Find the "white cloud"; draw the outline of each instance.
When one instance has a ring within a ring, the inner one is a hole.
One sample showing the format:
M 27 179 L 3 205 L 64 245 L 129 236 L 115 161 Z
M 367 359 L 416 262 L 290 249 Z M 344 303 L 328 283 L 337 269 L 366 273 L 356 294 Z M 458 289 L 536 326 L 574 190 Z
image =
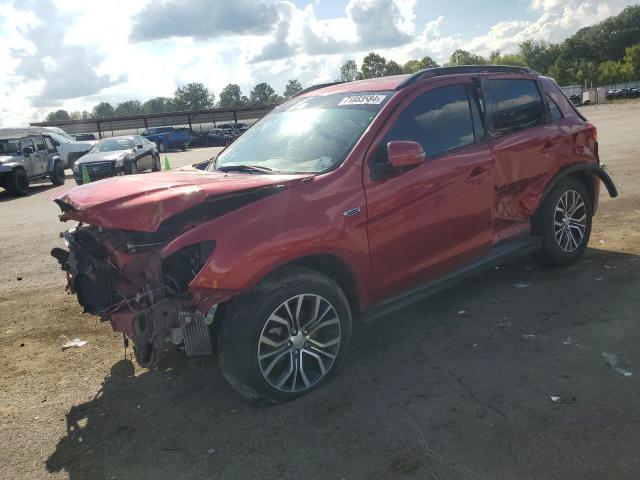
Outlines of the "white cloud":
M 301 8 L 288 1 L 268 0 L 235 0 L 220 11 L 217 2 L 194 0 L 157 2 L 149 0 L 14 0 L 0 5 L 0 63 L 4 66 L 0 80 L 0 125 L 11 126 L 43 119 L 48 111 L 58 108 L 73 110 L 89 109 L 101 101 L 118 102 L 133 98 L 144 100 L 156 96 L 170 96 L 178 85 L 194 81 L 201 82 L 218 94 L 227 83 L 238 83 L 246 95 L 254 84 L 267 80 L 280 93 L 289 78 L 297 78 L 305 85 L 335 80 L 341 61 L 351 57 L 359 62 L 371 49 L 400 63 L 427 55 L 439 62 L 446 61 L 453 50 L 461 47 L 484 55 L 495 49 L 509 51 L 528 38 L 560 41 L 580 28 L 616 14 L 625 6 L 626 0 L 527 0 L 529 21 L 520 17 L 497 23 L 487 30 L 444 34 L 455 29 L 455 18 L 439 17 L 416 24 L 416 0 L 344 0 L 343 13 L 332 18 L 322 18 L 326 2 L 310 0 Z M 175 22 L 176 18 L 202 19 L 192 22 Z M 47 16 L 33 14 L 47 5 Z M 163 12 L 172 22 L 165 24 L 158 12 Z M 235 12 L 242 5 L 252 11 Z

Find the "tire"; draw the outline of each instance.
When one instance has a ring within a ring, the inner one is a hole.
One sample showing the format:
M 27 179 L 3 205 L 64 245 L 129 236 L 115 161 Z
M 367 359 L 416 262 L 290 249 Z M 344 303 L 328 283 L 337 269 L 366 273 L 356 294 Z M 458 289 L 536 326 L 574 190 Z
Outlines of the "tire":
M 292 266 L 276 272 L 250 291 L 233 300 L 227 307 L 218 332 L 218 355 L 220 367 L 225 378 L 242 397 L 260 405 L 277 404 L 295 399 L 327 384 L 342 368 L 346 359 L 352 330 L 351 310 L 347 298 L 338 285 L 326 277 L 312 270 Z M 289 312 L 299 311 L 300 331 L 290 330 L 294 320 L 288 316 L 285 304 L 289 306 Z M 312 313 L 316 310 L 318 314 L 314 321 Z M 279 320 L 273 320 L 275 313 Z
M 182 152 L 183 150 L 183 152 L 187 150 L 187 145 L 185 142 L 183 145 L 182 143 L 181 150 Z
M 153 157 L 153 162 L 152 171 L 155 172 L 160 171 L 161 169 L 161 164 L 160 157 L 161 156 L 157 155 Z
M 58 186 L 65 184 L 65 172 L 61 162 L 55 162 L 53 171 L 50 175 L 50 179 L 53 185 Z
M 125 168 L 126 174 L 137 174 L 138 172 L 137 164 L 135 160 L 130 160 L 127 167 Z
M 158 147 L 158 151 L 161 153 L 163 153 L 167 151 L 167 149 L 166 144 L 161 142 L 157 145 Z
M 25 171 L 21 168 L 17 168 L 5 179 L 5 187 L 10 193 L 14 195 L 19 196 L 27 195 L 29 190 L 29 185 L 28 178 Z
M 593 202 L 585 186 L 576 178 L 568 177 L 553 188 L 545 200 L 540 213 L 540 223 L 542 238 L 542 245 L 540 256 L 544 263 L 553 266 L 567 266 L 577 261 L 583 254 L 587 246 L 591 232 L 593 208 Z

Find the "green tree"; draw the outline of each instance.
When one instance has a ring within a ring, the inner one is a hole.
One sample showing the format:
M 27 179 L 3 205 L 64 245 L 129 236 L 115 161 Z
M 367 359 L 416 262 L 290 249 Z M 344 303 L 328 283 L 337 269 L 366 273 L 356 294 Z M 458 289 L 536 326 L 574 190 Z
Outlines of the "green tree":
M 403 72 L 402 68 L 399 64 L 392 60 L 390 61 L 385 64 L 384 76 L 389 76 L 402 74 Z
M 46 121 L 51 122 L 70 120 L 71 118 L 68 112 L 65 110 L 59 109 L 61 110 L 54 111 L 49 113 L 46 118 Z
M 545 41 L 527 40 L 519 45 L 518 54 L 523 60 L 527 66 L 543 74 L 547 74 L 558 58 L 560 51 L 559 45 L 555 44 L 551 44 Z
M 235 84 L 229 84 L 224 87 L 219 96 L 219 101 L 218 103 L 219 107 L 227 108 L 241 105 L 245 104 L 242 101 L 242 93 L 239 85 Z
M 253 105 L 261 105 L 273 103 L 277 103 L 280 98 L 276 93 L 274 89 L 266 82 L 262 82 L 254 86 L 254 87 L 250 93 L 250 103 Z
M 212 108 L 215 102 L 215 96 L 202 83 L 194 82 L 177 88 L 174 93 L 173 101 L 178 111 L 187 110 L 198 110 Z
M 385 76 L 387 62 L 385 58 L 371 51 L 367 56 L 364 57 L 361 67 L 360 72 L 360 78 L 364 79 L 381 77 Z
M 404 64 L 402 68 L 403 72 L 409 74 L 417 72 L 421 70 L 431 68 L 435 68 L 439 66 L 431 57 L 426 56 L 419 60 L 410 60 Z
M 114 111 L 116 115 L 135 115 L 143 113 L 143 108 L 141 102 L 137 100 L 128 100 L 120 103 L 116 106 Z
M 114 115 L 114 108 L 110 103 L 106 102 L 102 102 L 93 108 L 92 114 L 92 118 L 100 118 L 112 116 Z
M 607 61 L 600 64 L 598 68 L 599 78 L 599 83 L 602 85 L 606 85 L 627 82 L 629 79 L 629 71 L 624 63 L 613 61 Z
M 625 48 L 625 55 L 624 60 L 630 79 L 636 81 L 640 80 L 640 43 L 629 47 Z
M 353 59 L 349 59 L 344 62 L 340 67 L 340 81 L 345 82 L 350 82 L 356 80 L 358 77 L 358 68 L 356 63 Z
M 450 66 L 475 65 L 484 65 L 488 62 L 483 57 L 469 52 L 461 49 L 456 49 L 452 54 L 448 62 Z
M 143 113 L 163 113 L 173 111 L 174 107 L 170 98 L 159 96 L 150 99 L 144 102 L 141 106 Z
M 523 58 L 518 54 L 501 54 L 499 50 L 495 50 L 497 51 L 492 51 L 489 57 L 489 63 L 493 65 L 521 66 L 527 66 L 527 65 Z
M 300 82 L 296 79 L 290 79 L 287 84 L 284 93 L 284 98 L 287 99 L 291 98 L 296 94 L 301 91 L 302 91 L 303 88 Z

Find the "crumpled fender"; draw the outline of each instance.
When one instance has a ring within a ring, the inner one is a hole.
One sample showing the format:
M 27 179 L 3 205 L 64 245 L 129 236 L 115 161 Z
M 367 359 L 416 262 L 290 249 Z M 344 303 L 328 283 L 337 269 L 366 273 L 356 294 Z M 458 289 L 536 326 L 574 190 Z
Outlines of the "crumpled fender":
M 615 198 L 619 195 L 617 189 L 613 181 L 606 171 L 605 171 L 598 165 L 590 163 L 581 163 L 567 167 L 559 171 L 554 178 L 550 181 L 546 187 L 542 197 L 543 200 L 550 191 L 562 180 L 568 176 L 578 172 L 587 172 L 599 178 L 605 186 L 611 198 Z

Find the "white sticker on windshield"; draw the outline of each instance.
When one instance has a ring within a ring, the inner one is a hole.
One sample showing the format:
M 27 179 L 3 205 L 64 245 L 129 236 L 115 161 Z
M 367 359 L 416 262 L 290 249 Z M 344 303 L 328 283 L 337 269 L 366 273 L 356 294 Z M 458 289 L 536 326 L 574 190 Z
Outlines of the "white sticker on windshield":
M 360 105 L 375 104 L 373 105 L 381 104 L 385 99 L 387 95 L 359 95 L 355 96 L 349 96 L 342 99 L 337 105 Z

